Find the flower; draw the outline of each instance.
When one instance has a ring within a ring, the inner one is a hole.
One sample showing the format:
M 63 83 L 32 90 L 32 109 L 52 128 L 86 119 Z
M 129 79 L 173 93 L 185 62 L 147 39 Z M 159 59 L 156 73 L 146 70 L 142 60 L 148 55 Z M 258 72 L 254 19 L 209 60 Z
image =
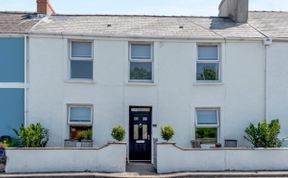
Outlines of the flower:
M 0 148 L 5 148 L 7 146 L 5 142 L 4 143 L 0 142 Z

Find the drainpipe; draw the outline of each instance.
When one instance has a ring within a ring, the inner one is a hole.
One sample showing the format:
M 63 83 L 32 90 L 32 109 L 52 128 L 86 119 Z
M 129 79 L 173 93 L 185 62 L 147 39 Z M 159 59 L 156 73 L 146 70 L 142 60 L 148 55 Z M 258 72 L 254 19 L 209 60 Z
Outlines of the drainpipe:
M 265 105 L 264 110 L 265 108 L 264 120 L 265 118 L 266 122 L 269 115 L 268 100 L 269 102 L 268 94 L 269 96 L 269 82 L 268 78 L 269 72 L 268 55 L 269 46 L 272 44 L 272 39 L 268 37 L 264 39 L 265 53 L 265 95 L 264 99 Z
M 27 105 L 27 72 L 28 72 L 27 68 L 28 56 L 27 58 L 28 53 L 27 49 L 28 49 L 27 41 L 29 40 L 27 40 L 28 38 L 26 34 L 24 37 L 24 127 L 27 127 L 27 112 L 28 114 Z

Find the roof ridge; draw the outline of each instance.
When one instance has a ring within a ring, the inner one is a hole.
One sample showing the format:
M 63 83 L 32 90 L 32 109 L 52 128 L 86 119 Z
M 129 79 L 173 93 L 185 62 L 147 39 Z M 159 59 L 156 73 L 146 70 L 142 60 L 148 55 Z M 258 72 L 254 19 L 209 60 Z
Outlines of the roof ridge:
M 288 11 L 269 11 L 265 10 L 259 11 L 260 10 L 255 10 L 253 11 L 248 11 L 250 12 L 263 13 L 267 13 L 265 12 L 270 13 L 288 13 Z

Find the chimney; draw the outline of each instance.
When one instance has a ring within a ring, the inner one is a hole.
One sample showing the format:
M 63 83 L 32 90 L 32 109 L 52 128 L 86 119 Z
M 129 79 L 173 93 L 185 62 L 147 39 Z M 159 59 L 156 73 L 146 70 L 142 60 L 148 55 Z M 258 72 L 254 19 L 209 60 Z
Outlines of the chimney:
M 49 0 L 37 0 L 37 13 L 39 14 L 50 15 L 54 15 L 56 14 L 53 8 L 49 2 Z
M 228 17 L 232 19 L 234 21 L 240 23 L 247 23 L 248 19 L 249 0 L 222 0 L 222 1 L 219 6 L 219 17 Z

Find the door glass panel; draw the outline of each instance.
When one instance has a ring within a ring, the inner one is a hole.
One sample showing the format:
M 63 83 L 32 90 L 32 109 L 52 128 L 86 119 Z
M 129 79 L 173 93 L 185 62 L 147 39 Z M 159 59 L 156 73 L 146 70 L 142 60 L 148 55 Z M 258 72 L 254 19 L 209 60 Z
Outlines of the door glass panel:
M 148 121 L 148 118 L 147 117 L 143 117 L 143 121 Z
M 135 124 L 134 127 L 134 140 L 138 140 L 139 138 L 139 128 L 137 124 Z
M 143 127 L 142 130 L 142 135 L 143 133 L 142 138 L 145 140 L 149 139 L 148 138 L 148 126 L 146 125 L 141 126 Z
M 139 117 L 134 117 L 134 121 L 139 121 Z
M 150 108 L 131 108 L 131 111 L 134 112 L 150 112 Z

